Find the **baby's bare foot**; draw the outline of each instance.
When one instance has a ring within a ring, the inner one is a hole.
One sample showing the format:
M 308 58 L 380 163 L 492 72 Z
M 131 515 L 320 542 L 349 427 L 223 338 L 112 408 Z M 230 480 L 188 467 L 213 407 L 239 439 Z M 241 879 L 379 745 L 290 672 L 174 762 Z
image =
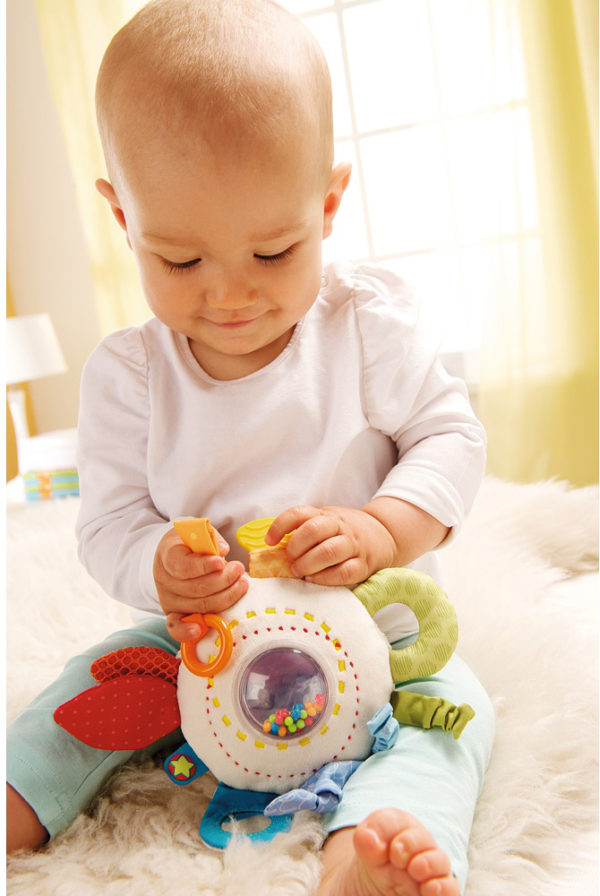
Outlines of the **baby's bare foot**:
M 331 835 L 324 848 L 324 870 L 318 896 L 460 896 L 459 886 L 451 871 L 449 858 L 437 846 L 433 837 L 414 816 L 396 809 L 385 809 L 374 812 L 356 828 L 343 829 Z

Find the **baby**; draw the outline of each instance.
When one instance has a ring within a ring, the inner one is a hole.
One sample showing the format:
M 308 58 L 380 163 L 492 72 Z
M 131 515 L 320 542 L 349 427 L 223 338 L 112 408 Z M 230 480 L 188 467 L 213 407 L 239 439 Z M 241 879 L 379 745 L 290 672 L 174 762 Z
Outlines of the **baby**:
M 8 849 L 33 848 L 66 827 L 89 803 L 108 775 L 132 754 L 87 748 L 52 722 L 54 708 L 90 685 L 90 661 L 122 645 L 153 644 L 176 653 L 180 642 L 197 637 L 197 627 L 183 620 L 188 613 L 220 612 L 243 597 L 249 585 L 233 533 L 247 520 L 278 514 L 265 540 L 273 546 L 290 533 L 287 555 L 295 576 L 324 585 L 355 585 L 384 567 L 412 565 L 435 574 L 435 550 L 461 521 L 478 488 L 484 468 L 485 437 L 469 406 L 463 384 L 447 376 L 421 327 L 416 304 L 402 280 L 372 267 L 322 266 L 321 243 L 330 233 L 351 174 L 349 164 L 334 165 L 330 81 L 323 53 L 299 20 L 268 0 L 155 0 L 140 11 L 113 39 L 102 62 L 97 85 L 98 120 L 110 180 L 97 181 L 134 254 L 153 320 L 109 336 L 94 352 L 83 374 L 79 425 L 81 504 L 78 532 L 81 559 L 109 594 L 146 614 L 137 623 L 71 661 L 59 678 L 8 729 Z M 320 896 L 457 896 L 465 885 L 470 827 L 493 739 L 493 716 L 484 690 L 458 657 L 431 681 L 432 693 L 472 705 L 478 713 L 459 741 L 448 741 L 443 733 L 403 727 L 394 749 L 371 756 L 349 780 L 340 807 L 327 818 Z M 208 516 L 217 530 L 221 556 L 192 555 L 175 532 L 172 519 Z M 410 631 L 396 628 L 387 633 L 391 641 Z

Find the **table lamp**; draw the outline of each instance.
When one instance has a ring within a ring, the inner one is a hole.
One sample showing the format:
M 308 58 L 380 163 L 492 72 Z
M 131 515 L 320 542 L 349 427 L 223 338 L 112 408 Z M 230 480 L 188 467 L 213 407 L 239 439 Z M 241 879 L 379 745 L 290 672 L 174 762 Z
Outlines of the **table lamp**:
M 34 380 L 66 372 L 67 366 L 52 323 L 47 312 L 6 318 L 5 363 L 6 382 L 9 387 L 7 396 L 18 446 L 20 441 L 30 436 L 26 413 L 25 392 L 20 384 Z
M 58 430 L 30 437 L 26 413 L 25 392 L 20 384 L 65 372 L 67 366 L 49 315 L 45 313 L 6 318 L 5 374 L 8 387 L 7 397 L 16 435 L 19 475 L 19 501 L 23 488 L 26 500 L 30 500 L 79 494 L 78 477 L 76 467 L 76 429 Z

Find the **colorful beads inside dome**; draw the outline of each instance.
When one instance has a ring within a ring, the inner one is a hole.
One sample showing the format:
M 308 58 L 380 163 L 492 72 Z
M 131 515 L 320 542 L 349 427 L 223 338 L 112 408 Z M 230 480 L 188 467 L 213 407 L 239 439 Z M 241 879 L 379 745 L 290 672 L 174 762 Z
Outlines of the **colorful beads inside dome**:
M 306 734 L 318 723 L 325 712 L 328 701 L 327 679 L 318 661 L 306 652 L 295 647 L 277 647 L 262 652 L 250 660 L 240 680 L 239 691 L 240 704 L 246 718 L 256 730 L 273 738 L 288 738 Z
M 322 712 L 327 699 L 324 694 L 317 693 L 313 701 L 305 701 L 303 704 L 299 703 L 293 704 L 291 711 L 286 708 L 278 709 L 275 713 L 271 713 L 263 724 L 263 732 L 269 733 L 283 737 L 293 734 L 313 725 L 316 717 Z

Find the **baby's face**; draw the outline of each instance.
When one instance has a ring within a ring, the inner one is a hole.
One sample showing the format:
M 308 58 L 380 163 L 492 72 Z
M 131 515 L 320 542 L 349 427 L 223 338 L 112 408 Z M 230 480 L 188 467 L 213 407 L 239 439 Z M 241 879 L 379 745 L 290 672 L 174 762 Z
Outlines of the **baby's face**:
M 179 145 L 168 152 L 158 144 L 141 148 L 134 170 L 118 172 L 118 197 L 106 181 L 99 184 L 125 230 L 137 261 L 145 294 L 152 311 L 164 324 L 188 337 L 192 353 L 208 374 L 218 379 L 233 379 L 250 374 L 274 360 L 287 345 L 296 324 L 316 300 L 321 282 L 321 240 L 328 234 L 350 172 L 337 169 L 339 188 L 333 193 L 318 186 L 309 165 L 295 149 L 271 157 L 235 157 L 232 151 L 214 152 L 205 145 L 188 141 L 184 151 Z

